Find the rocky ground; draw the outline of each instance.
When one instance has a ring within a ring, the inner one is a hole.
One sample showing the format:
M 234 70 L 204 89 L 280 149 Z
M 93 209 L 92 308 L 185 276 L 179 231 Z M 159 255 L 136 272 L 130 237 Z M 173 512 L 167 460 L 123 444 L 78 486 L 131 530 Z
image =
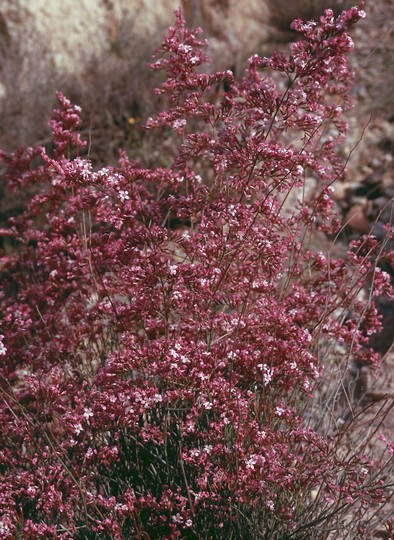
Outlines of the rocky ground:
M 385 225 L 393 224 L 394 208 L 394 95 L 392 91 L 394 83 L 394 3 L 389 0 L 366 3 L 367 18 L 355 28 L 353 35 L 356 46 L 356 53 L 353 61 L 356 74 L 356 81 L 354 93 L 355 107 L 349 116 L 350 133 L 348 143 L 343 150 L 345 155 L 350 155 L 347 173 L 343 182 L 338 184 L 334 196 L 343 214 L 343 221 L 346 226 L 343 240 L 348 241 L 371 231 L 382 241 L 385 235 Z M 366 396 L 354 411 L 360 426 L 359 441 L 367 441 L 377 460 L 381 459 L 383 447 L 382 436 L 389 440 L 394 440 L 394 302 L 387 298 L 379 298 L 378 303 L 383 317 L 384 331 L 374 338 L 372 344 L 383 356 L 381 369 L 373 374 L 366 371 L 355 375 L 365 378 Z M 392 538 L 392 533 L 382 528 L 376 532 L 374 538 Z M 392 268 L 385 268 L 391 275 L 394 284 L 394 273 Z M 387 245 L 389 250 L 394 250 L 394 241 Z
M 377 2 L 367 2 L 367 18 L 354 31 L 354 39 L 356 46 L 354 65 L 356 75 L 355 96 L 355 107 L 349 117 L 350 129 L 349 140 L 344 154 L 352 153 L 344 182 L 338 185 L 335 196 L 342 210 L 347 230 L 347 240 L 371 231 L 382 241 L 385 236 L 385 225 L 393 224 L 394 208 L 394 95 L 392 91 L 394 83 L 394 3 L 389 0 L 381 0 Z M 371 390 L 371 398 L 380 398 L 387 393 L 392 400 L 394 389 L 393 377 L 394 373 L 394 305 L 392 299 L 380 298 L 379 303 L 383 317 L 384 331 L 373 339 L 373 346 L 384 355 L 383 370 Z M 383 422 L 390 436 L 394 438 L 394 413 L 392 409 Z M 390 241 L 386 247 L 390 250 L 394 250 L 394 242 Z M 386 268 L 391 274 L 394 282 L 393 268 Z

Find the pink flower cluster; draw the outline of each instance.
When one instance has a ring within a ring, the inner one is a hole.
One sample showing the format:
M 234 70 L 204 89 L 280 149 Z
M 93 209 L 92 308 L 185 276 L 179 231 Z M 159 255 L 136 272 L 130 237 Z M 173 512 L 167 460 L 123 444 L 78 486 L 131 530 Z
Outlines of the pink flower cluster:
M 147 122 L 147 127 L 170 127 L 180 142 L 171 168 L 148 169 L 122 155 L 117 166 L 95 171 L 89 159 L 73 156 L 84 145 L 74 130 L 80 123 L 79 110 L 61 94 L 53 119 L 54 154 L 42 148 L 0 156 L 6 166 L 10 188 L 31 194 L 26 212 L 11 219 L 5 234 L 12 237 L 16 248 L 1 259 L 3 288 L 0 299 L 3 342 L 0 349 L 0 420 L 3 434 L 0 443 L 0 538 L 45 539 L 308 538 L 340 509 L 355 508 L 359 521 L 370 504 L 384 497 L 380 480 L 364 456 L 340 457 L 332 439 L 305 421 L 305 411 L 324 368 L 317 355 L 321 342 L 339 342 L 361 362 L 375 363 L 378 359 L 368 347 L 368 334 L 380 327 L 375 308 L 358 297 L 368 276 L 379 294 L 390 289 L 388 276 L 375 265 L 385 255 L 372 237 L 356 245 L 345 262 L 308 248 L 314 227 L 333 232 L 337 224 L 329 194 L 332 182 L 344 173 L 335 150 L 347 131 L 341 109 L 349 105 L 348 92 L 351 76 L 345 58 L 352 45 L 347 30 L 364 12 L 355 8 L 335 19 L 328 10 L 319 23 L 293 23 L 305 38 L 294 45 L 288 58 L 277 53 L 267 60 L 254 55 L 242 80 L 237 83 L 231 73 L 202 74 L 204 42 L 198 39 L 198 31 L 187 29 L 179 11 L 157 55 L 154 69 L 164 69 L 168 76 L 159 91 L 169 95 L 170 108 Z M 310 176 L 316 179 L 316 193 L 308 197 L 298 196 Z

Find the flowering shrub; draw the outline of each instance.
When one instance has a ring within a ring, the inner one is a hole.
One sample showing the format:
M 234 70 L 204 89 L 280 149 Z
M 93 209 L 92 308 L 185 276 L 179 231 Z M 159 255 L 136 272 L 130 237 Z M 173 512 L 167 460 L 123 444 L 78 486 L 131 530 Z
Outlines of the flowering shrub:
M 364 302 L 360 294 L 367 278 L 376 295 L 390 290 L 389 276 L 376 266 L 385 253 L 373 236 L 361 240 L 342 261 L 309 246 L 315 229 L 336 233 L 338 223 L 330 197 L 331 184 L 345 171 L 335 151 L 347 132 L 342 111 L 351 105 L 348 95 L 352 79 L 345 56 L 354 47 L 347 29 L 365 13 L 354 7 L 335 19 L 328 9 L 318 23 L 292 23 L 303 39 L 293 44 L 289 56 L 274 54 L 270 59 L 253 56 L 242 80 L 235 81 L 231 72 L 204 74 L 199 67 L 206 59 L 198 30 L 187 29 L 179 11 L 152 66 L 168 75 L 158 92 L 168 94 L 170 108 L 147 122 L 147 128 L 172 129 L 179 143 L 170 168 L 148 169 L 122 155 L 117 166 L 94 171 L 90 160 L 79 157 L 84 144 L 77 133 L 81 111 L 59 93 L 60 106 L 51 122 L 54 140 L 52 155 L 40 147 L 1 156 L 10 188 L 32 194 L 26 212 L 10 220 L 10 228 L 1 232 L 13 238 L 15 250 L 2 258 L 1 308 L 3 343 L 0 347 L 1 426 L 0 465 L 3 476 L 0 488 L 1 539 L 178 538 L 328 538 L 331 531 L 352 531 L 358 537 L 367 537 L 371 528 L 368 510 L 386 497 L 382 478 L 365 453 L 341 452 L 333 407 L 325 424 L 314 405 L 316 395 L 324 396 L 324 368 L 334 343 L 344 350 L 337 369 L 344 369 L 350 357 L 361 364 L 376 364 L 378 359 L 368 346 L 368 335 L 380 327 L 373 301 Z M 316 179 L 313 191 L 305 184 Z

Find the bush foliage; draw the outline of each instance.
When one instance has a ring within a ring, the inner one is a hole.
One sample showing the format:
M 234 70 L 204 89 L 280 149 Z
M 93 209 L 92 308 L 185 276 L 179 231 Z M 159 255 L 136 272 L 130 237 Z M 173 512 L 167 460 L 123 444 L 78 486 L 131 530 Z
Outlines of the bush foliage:
M 2 257 L 1 315 L 3 340 L 0 376 L 2 438 L 0 442 L 0 537 L 35 539 L 259 539 L 310 538 L 369 537 L 373 509 L 387 498 L 384 469 L 377 469 L 367 452 L 341 451 L 342 435 L 338 403 L 351 399 L 338 380 L 336 399 L 327 396 L 327 383 L 335 373 L 343 373 L 350 359 L 364 365 L 377 365 L 378 359 L 368 345 L 369 335 L 380 327 L 372 296 L 390 291 L 390 277 L 377 265 L 385 256 L 382 244 L 372 237 L 362 238 L 342 260 L 312 247 L 315 230 L 334 236 L 340 227 L 330 195 L 333 182 L 343 176 L 344 168 L 336 150 L 347 134 L 343 113 L 350 105 L 351 74 L 345 59 L 354 46 L 347 30 L 365 13 L 354 7 L 335 18 L 328 9 L 318 23 L 295 21 L 292 28 L 301 34 L 287 55 L 276 53 L 270 58 L 252 57 L 242 79 L 236 82 L 231 72 L 207 74 L 200 68 L 206 59 L 199 30 L 188 30 L 179 11 L 151 67 L 167 74 L 158 92 L 169 96 L 169 108 L 146 122 L 149 129 L 173 130 L 176 143 L 171 167 L 148 169 L 122 155 L 117 166 L 95 170 L 83 153 L 84 143 L 78 134 L 80 110 L 61 95 L 51 123 L 54 143 L 52 152 L 41 147 L 0 155 L 11 191 L 29 193 L 29 207 L 1 233 L 13 239 L 14 249 Z M 367 279 L 371 290 L 367 302 L 361 294 Z

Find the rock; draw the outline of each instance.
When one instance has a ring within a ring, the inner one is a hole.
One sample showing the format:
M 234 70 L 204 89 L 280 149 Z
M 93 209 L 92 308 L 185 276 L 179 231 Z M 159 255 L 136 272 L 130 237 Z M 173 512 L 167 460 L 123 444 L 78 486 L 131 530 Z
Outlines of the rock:
M 377 238 L 378 240 L 382 240 L 386 237 L 387 233 L 387 230 L 385 225 L 382 221 L 378 221 L 373 224 L 373 225 L 371 229 L 371 234 Z
M 384 196 L 381 196 L 373 201 L 373 205 L 375 212 L 377 218 L 384 223 L 388 224 L 388 223 L 392 222 L 394 214 L 393 199 L 390 199 Z
M 356 204 L 351 207 L 345 216 L 344 223 L 348 226 L 355 231 L 362 233 L 369 233 L 371 229 L 371 225 L 366 217 L 365 212 L 365 205 L 361 204 Z
M 4 89 L 0 94 L 0 108 L 3 112 L 0 136 L 22 145 L 34 142 L 48 132 L 46 126 L 55 102 L 55 89 L 61 90 L 95 114 L 107 108 L 111 99 L 120 100 L 120 107 L 132 104 L 133 94 L 139 91 L 143 94 L 147 84 L 142 83 L 148 72 L 145 65 L 155 47 L 159 45 L 167 27 L 174 21 L 173 11 L 178 7 L 178 0 L 115 0 L 61 0 L 2 0 L 0 8 L 1 55 L 1 77 Z
M 344 10 L 356 4 L 351 0 L 334 0 L 330 1 L 324 0 L 294 0 L 290 2 L 283 2 L 276 0 L 268 0 L 268 5 L 272 14 L 272 23 L 279 28 L 287 30 L 294 19 L 299 18 L 306 20 L 311 18 L 315 18 L 321 15 L 325 9 L 330 8 L 337 14 Z
M 348 189 L 349 191 L 349 186 L 346 184 L 342 182 L 335 182 L 333 185 L 333 191 L 331 195 L 332 199 L 335 201 L 340 202 L 344 201 L 347 197 Z

